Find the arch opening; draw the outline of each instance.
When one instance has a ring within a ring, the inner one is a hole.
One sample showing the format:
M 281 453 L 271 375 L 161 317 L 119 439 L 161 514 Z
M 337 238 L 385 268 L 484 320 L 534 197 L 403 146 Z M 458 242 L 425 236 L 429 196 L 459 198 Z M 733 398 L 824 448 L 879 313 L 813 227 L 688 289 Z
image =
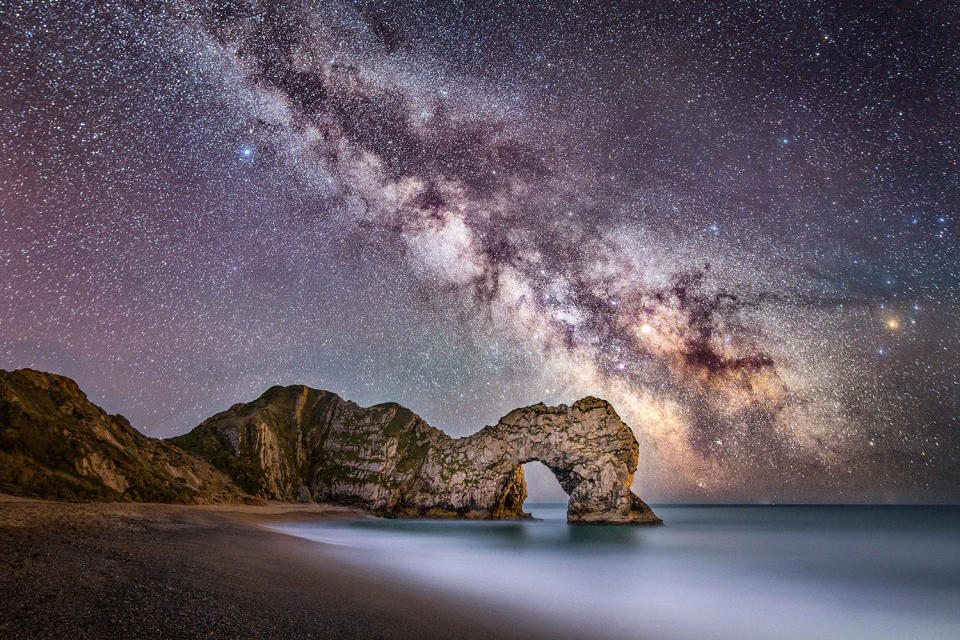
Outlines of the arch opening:
M 529 513 L 535 517 L 545 516 L 547 511 L 557 511 L 562 504 L 562 512 L 565 517 L 569 496 L 562 487 L 558 479 L 552 470 L 541 462 L 534 460 L 521 464 L 527 488 L 527 496 L 523 504 L 523 511 Z

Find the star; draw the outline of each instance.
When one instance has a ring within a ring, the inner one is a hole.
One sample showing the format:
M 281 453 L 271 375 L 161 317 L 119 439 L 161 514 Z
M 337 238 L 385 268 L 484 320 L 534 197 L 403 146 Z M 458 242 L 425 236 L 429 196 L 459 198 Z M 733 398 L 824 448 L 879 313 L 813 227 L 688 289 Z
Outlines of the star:
M 952 132 L 960 125 L 960 86 L 942 80 L 960 74 L 950 3 L 920 3 L 891 14 L 878 3 L 813 14 L 790 2 L 762 17 L 748 3 L 717 9 L 702 3 L 542 3 L 535 15 L 480 2 L 461 12 L 440 11 L 438 3 L 397 1 L 385 20 L 370 2 L 221 3 L 187 1 L 189 11 L 171 12 L 148 3 L 105 20 L 79 3 L 52 3 L 41 12 L 24 12 L 4 40 L 3 207 L 0 217 L 0 363 L 71 374 L 109 409 L 158 435 L 177 435 L 225 406 L 254 398 L 273 384 L 309 383 L 366 405 L 395 400 L 459 436 L 496 421 L 507 408 L 595 395 L 610 400 L 643 443 L 636 483 L 654 500 L 716 499 L 958 501 L 960 446 L 953 353 L 960 312 L 953 219 L 960 206 Z M 915 441 L 939 441 L 929 472 L 915 472 Z M 861 443 L 884 439 L 869 457 Z

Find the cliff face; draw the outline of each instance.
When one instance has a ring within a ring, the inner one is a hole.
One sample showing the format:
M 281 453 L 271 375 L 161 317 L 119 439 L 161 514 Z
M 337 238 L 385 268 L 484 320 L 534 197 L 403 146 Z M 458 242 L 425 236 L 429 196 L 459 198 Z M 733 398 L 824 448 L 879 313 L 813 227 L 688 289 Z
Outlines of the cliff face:
M 254 402 L 238 404 L 206 420 L 188 434 L 170 439 L 172 443 L 208 460 L 233 478 L 238 485 L 251 493 L 270 499 L 285 500 L 307 499 L 351 503 L 386 512 L 395 502 L 394 495 L 403 492 L 422 464 L 424 455 L 434 442 L 450 438 L 398 404 L 383 404 L 364 409 L 331 393 L 302 386 L 272 387 Z
M 234 479 L 245 490 L 265 498 L 286 500 L 307 499 L 354 504 L 390 516 L 496 519 L 527 517 L 521 507 L 527 494 L 521 464 L 538 459 L 551 469 L 570 496 L 568 521 L 582 523 L 654 524 L 661 521 L 629 488 L 639 458 L 636 438 L 607 402 L 589 396 L 570 406 L 548 407 L 542 404 L 516 410 L 473 435 L 455 440 L 395 403 L 363 408 L 334 394 L 302 386 L 274 387 L 254 402 L 238 404 L 208 419 L 188 434 L 170 441 L 204 458 Z
M 147 437 L 132 428 L 124 417 L 107 414 L 99 407 L 90 402 L 74 381 L 64 377 L 26 369 L 11 372 L 0 370 L 0 491 L 19 495 L 74 500 L 122 500 L 193 503 L 243 500 L 244 496 L 228 477 L 205 461 L 163 441 Z

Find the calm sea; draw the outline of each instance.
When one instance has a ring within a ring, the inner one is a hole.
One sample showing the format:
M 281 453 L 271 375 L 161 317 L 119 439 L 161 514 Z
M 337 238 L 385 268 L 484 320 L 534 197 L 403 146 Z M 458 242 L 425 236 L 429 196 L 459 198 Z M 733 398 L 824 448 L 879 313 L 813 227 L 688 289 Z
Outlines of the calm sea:
M 273 528 L 290 534 L 339 546 L 346 560 L 385 567 L 408 578 L 480 602 L 500 604 L 557 620 L 588 637 L 717 638 L 939 638 L 960 639 L 960 507 L 822 506 L 655 506 L 666 527 L 567 526 L 564 504 L 528 504 L 524 507 L 542 520 L 529 522 L 471 522 L 371 520 L 282 523 Z

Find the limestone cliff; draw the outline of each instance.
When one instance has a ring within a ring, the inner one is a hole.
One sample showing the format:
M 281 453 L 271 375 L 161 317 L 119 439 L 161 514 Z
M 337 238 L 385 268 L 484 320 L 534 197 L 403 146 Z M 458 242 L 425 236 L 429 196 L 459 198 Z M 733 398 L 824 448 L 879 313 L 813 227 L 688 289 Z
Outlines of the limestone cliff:
M 656 524 L 661 520 L 629 489 L 638 460 L 638 444 L 632 433 L 607 402 L 589 396 L 569 406 L 548 407 L 542 404 L 512 411 L 495 425 L 463 438 L 452 438 L 401 406 L 391 403 L 362 408 L 331 393 L 302 386 L 273 387 L 255 401 L 236 405 L 212 417 L 187 434 L 170 441 L 210 461 L 246 491 L 268 499 L 329 501 L 357 505 L 388 516 L 500 519 L 527 517 L 521 508 L 527 493 L 520 464 L 538 459 L 551 469 L 570 496 L 567 520 L 578 523 Z
M 0 491 L 19 495 L 74 500 L 122 500 L 195 503 L 244 500 L 244 496 L 228 477 L 205 461 L 163 441 L 147 437 L 135 430 L 123 416 L 110 415 L 89 401 L 74 381 L 64 377 L 26 369 L 11 372 L 0 370 Z

